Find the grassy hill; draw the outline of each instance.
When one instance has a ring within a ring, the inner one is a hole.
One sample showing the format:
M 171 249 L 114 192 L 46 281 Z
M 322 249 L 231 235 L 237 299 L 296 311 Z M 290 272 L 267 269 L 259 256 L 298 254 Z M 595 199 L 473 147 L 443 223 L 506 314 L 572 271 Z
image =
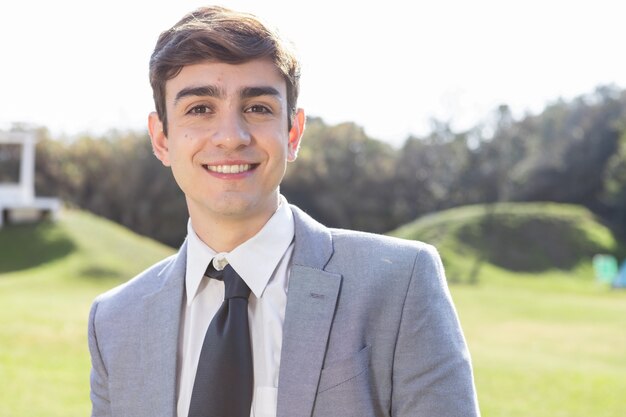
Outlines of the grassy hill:
M 474 207 L 448 211 L 422 219 L 394 233 L 438 244 L 449 271 L 459 281 L 467 280 L 467 270 L 475 264 L 476 254 L 482 261 L 477 285 L 452 285 L 451 289 L 474 361 L 476 382 L 483 416 L 538 417 L 569 416 L 622 417 L 626 408 L 626 294 L 594 284 L 588 256 L 597 251 L 614 251 L 618 246 L 608 231 L 596 222 L 589 213 L 579 208 L 548 205 L 497 206 L 492 236 L 506 236 L 499 244 L 483 242 L 481 232 L 485 226 L 484 208 Z M 86 340 L 86 322 L 90 303 L 97 294 L 125 280 L 156 260 L 173 253 L 172 249 L 138 236 L 115 224 L 83 212 L 69 211 L 56 223 L 0 228 L 0 417 L 68 417 L 89 415 L 89 359 Z M 558 268 L 551 267 L 542 253 L 535 253 L 535 246 L 547 243 L 561 247 L 560 252 L 548 252 L 562 262 Z M 545 234 L 540 243 L 533 242 L 529 224 Z M 525 253 L 523 258 L 505 245 Z M 564 251 L 570 241 L 575 242 L 570 250 Z M 517 270 L 505 269 L 513 264 Z
M 421 218 L 390 233 L 395 236 L 428 242 L 435 245 L 440 250 L 450 280 L 454 282 L 469 280 L 472 271 L 479 266 L 481 279 L 496 279 L 503 276 L 533 277 L 564 276 L 590 280 L 593 276 L 591 260 L 596 253 L 609 253 L 619 257 L 624 255 L 623 247 L 613 236 L 608 228 L 599 223 L 589 211 L 577 206 L 549 203 L 502 203 L 488 206 L 470 206 L 448 210 Z
M 118 225 L 86 213 L 77 211 L 65 211 L 58 222 L 35 225 L 8 226 L 0 230 L 0 415 L 4 417 L 33 416 L 64 417 L 89 415 L 89 360 L 86 342 L 86 321 L 91 301 L 99 293 L 131 277 L 151 263 L 174 252 L 174 250 L 132 233 Z

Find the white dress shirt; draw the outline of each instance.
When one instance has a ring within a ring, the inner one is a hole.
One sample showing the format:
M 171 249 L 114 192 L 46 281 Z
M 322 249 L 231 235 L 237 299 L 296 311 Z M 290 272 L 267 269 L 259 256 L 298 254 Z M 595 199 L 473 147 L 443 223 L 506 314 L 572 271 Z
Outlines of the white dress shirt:
M 188 223 L 185 303 L 182 310 L 181 335 L 179 340 L 177 417 L 187 417 L 199 358 L 206 331 L 213 317 L 223 302 L 224 286 L 222 281 L 202 277 L 208 265 L 213 259 L 215 269 L 221 269 L 229 262 L 251 289 L 248 308 L 254 371 L 254 389 L 250 417 L 276 417 L 277 393 L 283 327 L 287 297 L 288 279 L 294 239 L 294 227 L 293 214 L 285 199 L 281 196 L 281 202 L 277 210 L 262 229 L 254 236 L 230 252 L 217 253 L 206 245 L 195 233 L 190 219 Z

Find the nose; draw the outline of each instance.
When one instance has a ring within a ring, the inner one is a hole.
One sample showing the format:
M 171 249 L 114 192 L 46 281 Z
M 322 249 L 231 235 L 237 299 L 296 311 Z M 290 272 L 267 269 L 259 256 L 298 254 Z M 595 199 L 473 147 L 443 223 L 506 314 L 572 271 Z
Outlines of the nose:
M 247 125 L 241 114 L 236 111 L 228 111 L 221 114 L 217 127 L 212 137 L 213 144 L 218 147 L 229 150 L 234 150 L 249 145 L 251 138 Z

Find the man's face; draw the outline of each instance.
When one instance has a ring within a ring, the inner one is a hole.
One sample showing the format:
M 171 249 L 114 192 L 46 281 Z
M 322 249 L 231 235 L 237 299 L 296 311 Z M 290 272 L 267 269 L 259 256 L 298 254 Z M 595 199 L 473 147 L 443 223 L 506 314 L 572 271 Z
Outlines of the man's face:
M 168 136 L 163 135 L 161 122 L 155 113 L 151 113 L 149 127 L 155 154 L 167 166 L 171 166 L 176 181 L 185 194 L 191 216 L 208 216 L 215 221 L 230 219 L 244 220 L 250 218 L 269 217 L 276 209 L 278 202 L 278 187 L 284 175 L 287 162 L 295 159 L 304 124 L 304 113 L 298 110 L 292 128 L 288 131 L 286 88 L 285 81 L 269 60 L 254 60 L 240 65 L 205 62 L 184 67 L 178 75 L 166 83 L 165 96 L 168 125 Z

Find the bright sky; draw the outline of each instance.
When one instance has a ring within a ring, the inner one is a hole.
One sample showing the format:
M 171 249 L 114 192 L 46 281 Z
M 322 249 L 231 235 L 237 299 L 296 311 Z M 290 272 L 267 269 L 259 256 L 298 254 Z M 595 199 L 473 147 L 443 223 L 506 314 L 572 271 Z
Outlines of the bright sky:
M 623 20 L 626 13 L 626 3 L 618 0 L 533 0 L 517 1 L 495 0 L 379 1 L 345 0 L 272 1 L 233 0 L 219 3 L 225 6 L 254 13 L 278 27 L 296 46 L 303 63 L 300 106 L 310 115 L 322 117 L 328 124 L 351 120 L 364 127 L 369 136 L 399 144 L 410 134 L 427 134 L 431 117 L 452 121 L 453 129 L 465 129 L 487 119 L 500 103 L 509 104 L 517 117 L 527 111 L 536 112 L 558 97 L 570 98 L 592 91 L 597 85 L 611 83 L 626 88 L 626 61 Z M 101 133 L 111 128 L 143 129 L 153 105 L 147 74 L 148 60 L 159 33 L 173 24 L 187 12 L 207 2 L 190 0 L 159 2 L 152 0 L 97 1 L 87 0 L 13 0 L 0 3 L 0 128 L 8 128 L 12 122 L 27 122 L 46 126 L 56 135 L 83 132 Z

